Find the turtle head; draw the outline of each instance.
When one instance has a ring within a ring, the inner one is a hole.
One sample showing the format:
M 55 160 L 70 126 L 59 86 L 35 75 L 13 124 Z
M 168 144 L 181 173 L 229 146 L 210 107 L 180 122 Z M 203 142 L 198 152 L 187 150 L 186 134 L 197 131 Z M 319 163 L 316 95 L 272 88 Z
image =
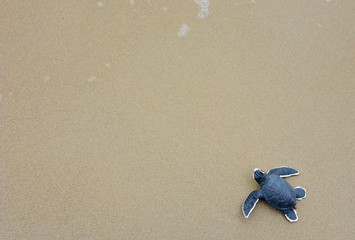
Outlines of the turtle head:
M 263 170 L 257 168 L 255 169 L 254 170 L 254 178 L 259 184 L 260 185 L 264 182 L 267 175 Z

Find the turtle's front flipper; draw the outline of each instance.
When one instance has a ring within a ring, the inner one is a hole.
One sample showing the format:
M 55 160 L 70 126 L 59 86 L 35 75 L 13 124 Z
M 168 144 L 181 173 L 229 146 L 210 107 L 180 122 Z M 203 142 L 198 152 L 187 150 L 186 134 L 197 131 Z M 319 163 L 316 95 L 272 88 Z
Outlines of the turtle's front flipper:
M 299 171 L 293 168 L 287 167 L 278 167 L 276 168 L 270 169 L 268 173 L 269 174 L 279 175 L 281 177 L 289 177 L 294 175 L 298 175 L 299 173 Z
M 248 218 L 250 214 L 254 208 L 257 202 L 258 202 L 260 198 L 263 198 L 263 194 L 261 190 L 258 190 L 251 192 L 244 202 L 242 207 L 243 213 L 246 219 L 247 218 Z
M 294 191 L 296 195 L 297 200 L 300 200 L 306 197 L 306 190 L 304 188 L 297 186 L 299 187 L 294 188 Z
M 288 220 L 291 222 L 296 222 L 298 219 L 297 212 L 293 209 L 287 209 L 289 210 L 284 210 L 283 212 Z

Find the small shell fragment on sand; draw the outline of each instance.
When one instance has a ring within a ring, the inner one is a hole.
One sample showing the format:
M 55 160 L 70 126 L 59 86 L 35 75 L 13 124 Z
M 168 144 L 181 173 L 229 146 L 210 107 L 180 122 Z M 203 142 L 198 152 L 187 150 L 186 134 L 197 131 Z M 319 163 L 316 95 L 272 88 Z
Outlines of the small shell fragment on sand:
M 93 82 L 97 79 L 95 78 L 97 77 L 93 76 L 89 78 L 88 81 L 89 82 Z
M 44 83 L 45 83 L 50 80 L 50 77 L 49 76 L 45 76 L 43 79 Z
M 183 24 L 180 29 L 178 33 L 177 34 L 178 37 L 180 38 L 185 37 L 189 29 L 189 26 L 187 24 Z

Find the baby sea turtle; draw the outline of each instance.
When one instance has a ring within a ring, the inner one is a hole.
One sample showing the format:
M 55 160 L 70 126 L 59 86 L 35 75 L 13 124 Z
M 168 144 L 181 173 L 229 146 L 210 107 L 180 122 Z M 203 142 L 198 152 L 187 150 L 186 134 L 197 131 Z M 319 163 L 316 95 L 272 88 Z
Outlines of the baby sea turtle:
M 254 169 L 254 178 L 258 183 L 262 189 L 251 192 L 244 202 L 242 208 L 245 218 L 248 218 L 250 214 L 254 208 L 259 199 L 264 199 L 273 207 L 282 211 L 286 217 L 290 222 L 296 222 L 298 219 L 296 211 L 293 209 L 296 209 L 296 199 L 300 200 L 306 197 L 306 190 L 300 187 L 292 188 L 287 181 L 282 178 L 298 175 L 299 171 L 295 169 L 288 167 L 278 167 L 271 169 L 267 174 L 259 168 Z

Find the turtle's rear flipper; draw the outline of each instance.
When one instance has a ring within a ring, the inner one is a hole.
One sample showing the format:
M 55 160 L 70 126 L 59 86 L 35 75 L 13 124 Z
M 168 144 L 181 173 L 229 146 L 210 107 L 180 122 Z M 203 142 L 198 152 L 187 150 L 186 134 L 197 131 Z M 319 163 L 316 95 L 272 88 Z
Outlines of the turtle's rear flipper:
M 298 219 L 297 212 L 293 209 L 287 209 L 289 210 L 284 210 L 283 212 L 288 220 L 291 222 L 296 222 Z
M 254 208 L 256 204 L 259 200 L 261 198 L 263 198 L 263 194 L 261 190 L 258 190 L 251 192 L 244 202 L 243 205 L 242 209 L 244 214 L 245 218 L 248 218 L 250 214 Z
M 294 188 L 294 191 L 296 195 L 297 200 L 300 200 L 306 197 L 306 190 L 304 188 L 297 186 L 299 187 Z
M 268 173 L 269 174 L 279 175 L 281 177 L 289 177 L 294 175 L 298 175 L 299 173 L 299 171 L 293 168 L 287 167 L 278 167 L 276 168 L 270 169 Z

